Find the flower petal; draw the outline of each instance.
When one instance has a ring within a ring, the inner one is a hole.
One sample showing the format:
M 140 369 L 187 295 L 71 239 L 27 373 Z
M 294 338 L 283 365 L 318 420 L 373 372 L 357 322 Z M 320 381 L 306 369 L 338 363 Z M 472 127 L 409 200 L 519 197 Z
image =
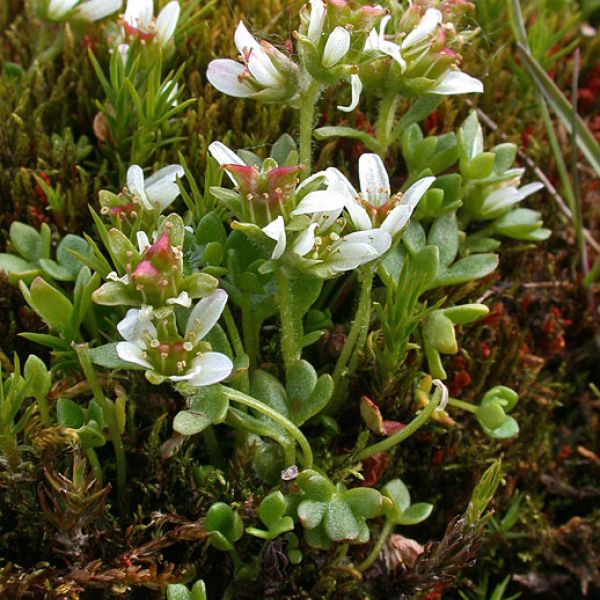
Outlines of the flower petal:
M 328 190 L 319 190 L 307 194 L 300 202 L 296 208 L 292 211 L 291 215 L 294 216 L 306 214 L 337 212 L 341 212 L 345 205 L 345 197 L 336 192 Z
M 315 240 L 315 230 L 319 224 L 315 223 L 311 223 L 308 228 L 301 233 L 298 237 L 293 247 L 293 252 L 299 256 L 303 256 L 307 254 L 314 246 Z
M 376 154 L 371 153 L 361 154 L 359 161 L 359 176 L 361 191 L 363 199 L 368 201 L 373 206 L 378 208 L 388 202 L 391 193 L 389 179 L 386 169 L 380 157 Z
M 355 228 L 361 230 L 366 230 L 372 228 L 372 223 L 365 208 L 357 202 L 358 193 L 348 180 L 338 169 L 330 167 L 326 171 L 328 183 L 328 188 L 344 196 L 345 200 L 345 208 L 348 212 Z
M 156 23 L 157 37 L 160 44 L 163 47 L 167 45 L 173 36 L 176 28 L 180 13 L 180 7 L 177 0 L 173 0 L 166 5 L 160 12 L 157 18 Z
M 247 63 L 248 69 L 253 77 L 262 85 L 266 87 L 279 87 L 285 83 L 285 79 L 281 73 L 277 70 L 261 47 L 259 52 L 253 50 L 249 55 Z
M 142 168 L 136 164 L 129 167 L 127 174 L 127 188 L 132 194 L 138 197 L 144 208 L 151 211 L 154 207 L 149 202 L 145 192 L 144 174 Z
M 132 27 L 146 30 L 151 23 L 154 13 L 153 0 L 128 0 L 124 16 L 124 21 Z
M 97 21 L 116 12 L 121 9 L 122 4 L 122 0 L 89 0 L 82 3 L 77 7 L 75 14 L 77 18 L 87 21 Z
M 358 74 L 354 74 L 350 76 L 350 80 L 352 91 L 351 104 L 345 107 L 338 105 L 337 108 L 342 111 L 346 112 L 350 112 L 354 110 L 358 105 L 363 86 Z
M 401 46 L 403 50 L 409 49 L 427 39 L 434 33 L 443 19 L 442 14 L 439 10 L 430 7 L 426 12 L 417 25 L 404 39 Z
M 323 53 L 321 62 L 324 68 L 328 68 L 332 67 L 342 60 L 350 48 L 350 43 L 351 39 L 349 31 L 343 27 L 339 26 L 338 25 L 328 37 Z
M 189 385 L 200 387 L 214 384 L 224 380 L 230 375 L 233 369 L 233 365 L 230 359 L 223 354 L 215 352 L 205 352 L 193 360 L 191 368 L 193 375 L 189 380 Z M 173 376 L 168 379 L 176 381 L 186 376 Z
M 138 246 L 138 251 L 141 253 L 148 249 L 151 245 L 146 232 L 142 231 L 137 231 L 136 238 Z
M 310 0 L 310 13 L 307 36 L 315 45 L 319 43 L 325 21 L 326 15 L 325 7 L 322 0 Z
M 117 329 L 122 338 L 141 347 L 145 347 L 145 343 L 141 338 L 146 335 L 154 338 L 157 334 L 156 328 L 152 322 L 153 312 L 151 307 L 143 307 L 140 309 L 129 309 L 124 317 L 117 325 Z
M 247 68 L 242 64 L 230 59 L 216 59 L 209 63 L 206 75 L 208 80 L 215 88 L 221 92 L 234 97 L 243 98 L 252 96 L 257 91 L 248 83 L 247 76 Z
M 183 291 L 176 297 L 169 298 L 165 301 L 167 305 L 179 305 L 188 308 L 192 305 L 192 300 L 187 292 Z
M 149 369 L 153 369 L 153 365 L 149 362 L 145 356 L 144 350 L 135 344 L 130 342 L 119 342 L 116 346 L 116 351 L 118 356 L 121 360 L 142 366 Z
M 228 295 L 223 289 L 218 289 L 209 296 L 201 299 L 192 310 L 187 321 L 185 333 L 186 338 L 194 345 L 205 337 L 208 333 L 218 321 L 222 313 L 227 302 Z
M 175 200 L 180 193 L 180 189 L 175 180 L 184 176 L 184 169 L 179 165 L 173 164 L 159 170 L 145 181 L 145 190 L 149 202 L 161 212 Z
M 242 56 L 254 51 L 259 53 L 263 51 L 258 41 L 251 35 L 242 21 L 240 21 L 234 34 L 234 42 L 239 52 Z
M 403 228 L 409 220 L 417 205 L 425 193 L 435 181 L 435 177 L 426 177 L 415 182 L 403 195 L 401 203 L 390 212 L 380 227 L 393 236 Z
M 367 243 L 374 249 L 378 256 L 383 255 L 390 248 L 392 240 L 390 235 L 385 231 L 381 229 L 370 229 L 370 230 L 354 232 L 346 235 L 342 240 L 347 244 Z
M 272 240 L 276 241 L 276 245 L 272 253 L 271 259 L 278 260 L 284 253 L 286 246 L 286 236 L 284 218 L 280 215 L 261 230 Z
M 46 13 L 49 18 L 57 20 L 62 18 L 64 16 L 77 4 L 79 0 L 50 0 L 48 4 Z
M 481 81 L 460 71 L 446 71 L 436 82 L 434 86 L 428 93 L 440 95 L 450 95 L 468 93 L 482 93 L 484 89 Z

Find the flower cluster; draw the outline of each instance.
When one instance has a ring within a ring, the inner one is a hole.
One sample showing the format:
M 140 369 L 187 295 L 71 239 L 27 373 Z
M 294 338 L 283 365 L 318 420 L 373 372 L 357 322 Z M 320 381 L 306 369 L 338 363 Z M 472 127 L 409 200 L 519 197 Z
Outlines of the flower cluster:
M 262 102 L 285 102 L 296 106 L 305 84 L 304 71 L 320 85 L 332 85 L 346 79 L 351 83 L 352 96 L 350 105 L 337 107 L 346 112 L 354 110 L 358 104 L 363 87 L 378 91 L 385 90 L 408 96 L 426 94 L 449 95 L 484 91 L 481 82 L 459 70 L 460 56 L 454 49 L 468 37 L 469 32 L 458 35 L 451 24 L 445 22 L 441 9 L 431 7 L 424 11 L 420 3 L 411 4 L 400 18 L 395 19 L 379 5 L 354 6 L 344 0 L 311 0 L 301 13 L 301 26 L 296 35 L 299 46 L 300 65 L 265 41 L 257 41 L 241 22 L 236 30 L 234 40 L 243 62 L 224 59 L 211 61 L 207 74 L 208 79 L 218 90 L 235 97 L 251 97 Z
M 185 233 L 183 221 L 179 215 L 171 214 L 163 220 L 152 244 L 144 232 L 137 232 L 138 248 L 134 246 L 123 232 L 116 228 L 107 231 L 108 248 L 117 269 L 106 276 L 107 280 L 92 296 L 95 303 L 112 306 L 134 306 L 117 326 L 118 331 L 125 341 L 116 345 L 117 356 L 123 361 L 145 367 L 147 378 L 156 383 L 168 378 L 172 381 L 185 381 L 194 386 L 208 385 L 226 378 L 232 372 L 232 363 L 227 356 L 211 351 L 210 345 L 202 340 L 218 320 L 227 300 L 227 293 L 217 289 L 218 282 L 214 277 L 203 273 L 183 274 L 183 245 Z M 190 310 L 183 334 L 179 331 L 175 307 Z M 139 194 L 148 193 L 148 187 L 138 189 Z M 162 190 L 168 195 L 168 185 Z M 193 306 L 193 301 L 199 298 L 198 302 Z
M 297 176 L 302 171 L 302 165 L 280 166 L 271 158 L 264 161 L 261 167 L 246 164 L 239 156 L 220 142 L 213 142 L 208 149 L 229 176 L 235 186 L 234 191 L 217 188 L 212 191 L 223 200 L 241 222 L 235 227 L 258 237 L 265 236 L 275 242 L 271 257 L 273 260 L 288 259 L 300 270 L 324 278 L 329 278 L 382 257 L 392 245 L 392 240 L 407 223 L 418 202 L 434 181 L 434 177 L 426 177 L 418 181 L 403 194 L 391 194 L 389 179 L 382 161 L 376 154 L 366 154 L 360 157 L 359 166 L 361 189 L 360 195 L 340 172 L 333 168 L 312 175 L 300 183 Z M 355 231 L 348 232 L 349 224 Z

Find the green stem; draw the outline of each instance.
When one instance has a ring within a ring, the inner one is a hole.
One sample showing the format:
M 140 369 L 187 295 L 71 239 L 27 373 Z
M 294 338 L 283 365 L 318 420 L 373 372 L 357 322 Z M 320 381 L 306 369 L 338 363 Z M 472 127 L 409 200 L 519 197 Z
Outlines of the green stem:
M 394 93 L 389 93 L 384 95 L 381 101 L 379 109 L 379 113 L 376 124 L 376 136 L 377 140 L 381 145 L 385 154 L 389 145 L 394 123 L 398 101 L 398 96 Z
M 226 464 L 219 444 L 215 434 L 213 426 L 209 425 L 202 433 L 202 436 L 207 448 L 212 465 L 222 470 Z
M 84 374 L 90 386 L 95 400 L 101 407 L 105 416 L 109 431 L 109 435 L 114 448 L 116 461 L 117 479 L 117 495 L 122 509 L 124 509 L 124 501 L 126 478 L 126 461 L 123 441 L 120 432 L 114 407 L 106 398 L 98 381 L 89 356 L 89 347 L 87 343 L 84 344 L 73 344 L 79 359 Z
M 100 462 L 94 449 L 89 447 L 86 451 L 86 456 L 93 470 L 96 483 L 99 487 L 103 487 L 103 474 Z
M 224 310 L 223 315 L 228 334 L 232 344 L 234 352 L 237 358 L 241 358 L 247 356 L 237 327 L 232 315 L 231 311 L 227 305 Z M 242 391 L 247 392 L 249 391 L 249 376 L 248 371 L 245 371 L 241 377 L 241 383 Z M 250 358 L 248 357 L 249 365 L 250 363 Z
M 385 524 L 377 541 L 367 557 L 357 568 L 358 571 L 363 572 L 373 564 L 379 555 L 385 542 L 394 529 L 395 524 L 390 520 L 386 520 Z
M 448 401 L 448 405 L 454 406 L 475 414 L 478 411 L 478 407 L 470 403 L 459 400 L 458 399 L 450 398 Z
M 334 392 L 327 410 L 328 414 L 336 413 L 340 406 L 347 386 L 343 382 L 344 378 L 352 376 L 352 370 L 346 368 L 353 353 L 361 353 L 366 340 L 371 314 L 371 296 L 374 272 L 371 266 L 365 266 L 359 271 L 360 289 L 359 301 L 354 320 L 333 372 Z
M 320 84 L 313 80 L 311 82 L 300 96 L 300 106 L 299 161 L 305 168 L 303 175 L 304 178 L 310 176 L 312 165 L 312 141 L 316 102 L 320 91 Z
M 41 420 L 43 425 L 47 427 L 51 425 L 51 421 L 47 399 L 45 395 L 36 396 L 36 401 L 40 414 Z
M 313 455 L 309 444 L 306 438 L 299 428 L 283 415 L 265 404 L 248 395 L 229 387 L 223 386 L 223 390 L 230 400 L 244 405 L 265 415 L 282 427 L 297 441 L 301 448 L 304 458 L 303 464 L 305 468 L 311 468 L 313 463 Z
M 436 389 L 428 405 L 406 426 L 391 436 L 379 442 L 366 447 L 355 458 L 360 461 L 370 457 L 380 452 L 386 451 L 409 437 L 413 434 L 423 425 L 428 421 L 431 415 L 441 401 L 442 395 L 439 389 Z
M 259 342 L 257 334 L 256 320 L 253 316 L 250 298 L 252 296 L 248 293 L 243 293 L 242 298 L 242 328 L 245 350 L 248 356 L 250 369 L 255 368 L 259 357 Z
M 301 356 L 301 351 L 300 340 L 303 332 L 297 330 L 302 326 L 294 312 L 294 310 L 290 288 L 290 280 L 286 272 L 284 267 L 280 267 L 276 270 L 277 298 L 279 306 L 281 334 L 281 350 L 286 373 L 290 368 Z

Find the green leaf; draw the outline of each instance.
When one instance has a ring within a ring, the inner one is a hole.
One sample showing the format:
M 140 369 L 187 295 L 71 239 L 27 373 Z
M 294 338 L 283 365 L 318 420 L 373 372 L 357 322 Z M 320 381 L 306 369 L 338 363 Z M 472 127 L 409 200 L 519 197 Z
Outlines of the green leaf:
M 449 266 L 454 260 L 457 254 L 459 246 L 459 231 L 455 213 L 450 213 L 440 217 L 433 222 L 428 235 L 427 244 L 438 246 L 439 252 L 439 263 L 441 268 Z
M 364 131 L 360 131 L 350 127 L 338 126 L 327 126 L 316 129 L 313 134 L 315 138 L 320 141 L 332 138 L 344 137 L 348 138 L 355 139 L 361 142 L 371 151 L 381 155 L 384 155 L 384 150 L 380 143 L 373 137 Z
M 5 253 L 0 253 L 0 271 L 4 271 L 7 273 L 9 282 L 14 285 L 21 280 L 28 284 L 33 280 L 33 278 L 40 274 L 40 270 L 38 269 L 37 265 L 13 254 Z
M 381 514 L 383 506 L 383 499 L 381 493 L 376 489 L 365 487 L 357 487 L 344 492 L 344 500 L 350 507 L 354 514 L 365 519 L 375 518 Z
M 56 255 L 58 263 L 75 278 L 83 266 L 83 262 L 72 253 L 74 252 L 89 258 L 90 248 L 87 242 L 82 238 L 76 235 L 68 234 L 61 241 L 58 246 Z
M 173 429 L 178 433 L 185 436 L 191 436 L 199 433 L 206 429 L 212 423 L 210 418 L 203 414 L 196 413 L 189 410 L 184 410 L 176 414 L 173 421 Z
M 24 379 L 29 382 L 29 389 L 31 394 L 37 397 L 45 397 L 49 393 L 51 385 L 51 377 L 45 364 L 40 358 L 35 355 L 29 355 L 24 366 Z
M 410 505 L 411 500 L 409 491 L 408 489 L 401 479 L 397 478 L 387 483 L 382 489 L 382 494 L 391 500 L 395 507 L 398 514 L 406 510 Z
M 57 401 L 57 418 L 58 424 L 67 427 L 74 429 L 78 429 L 84 425 L 85 421 L 85 416 L 82 408 L 72 400 L 65 398 L 59 398 Z
M 29 225 L 16 221 L 11 224 L 9 232 L 10 241 L 20 255 L 28 261 L 34 263 L 43 257 L 43 245 L 42 238 L 39 232 Z
M 456 285 L 481 278 L 487 276 L 495 270 L 498 264 L 498 256 L 494 254 L 478 254 L 465 257 L 457 261 L 448 269 L 438 274 L 435 280 L 429 287 L 429 289 L 442 286 Z
M 188 399 L 188 410 L 180 411 L 175 417 L 173 423 L 173 429 L 182 435 L 188 436 L 194 435 L 202 431 L 212 424 L 217 424 L 224 421 L 229 407 L 229 401 L 219 385 L 214 385 L 203 388 L 195 395 Z
M 181 584 L 169 584 L 167 587 L 167 600 L 194 600 L 190 592 L 185 585 Z
M 446 316 L 442 310 L 437 310 L 430 313 L 427 317 L 423 325 L 423 334 L 425 343 L 439 352 L 446 354 L 455 354 L 458 350 L 453 322 Z
M 76 278 L 69 270 L 60 265 L 55 261 L 51 259 L 45 259 L 43 258 L 39 260 L 39 264 L 44 274 L 53 279 L 60 281 L 72 281 Z
M 412 525 L 420 523 L 429 517 L 433 509 L 433 505 L 428 503 L 417 503 L 413 504 L 403 511 L 397 522 L 400 525 Z
M 279 519 L 284 516 L 287 506 L 285 498 L 281 491 L 274 491 L 263 499 L 259 507 L 259 516 L 262 522 L 269 528 L 276 524 Z
M 355 540 L 359 535 L 360 531 L 359 524 L 350 507 L 340 495 L 335 495 L 328 504 L 326 513 L 323 520 L 326 534 L 333 542 L 347 542 Z
M 270 155 L 280 166 L 288 164 L 288 158 L 291 153 L 297 152 L 297 148 L 296 143 L 293 137 L 286 133 L 283 133 L 273 145 Z
M 306 529 L 313 529 L 320 524 L 325 514 L 327 507 L 327 502 L 312 500 L 303 500 L 298 506 L 297 511 L 298 517 L 302 525 Z
M 94 448 L 103 446 L 106 442 L 106 440 L 100 430 L 98 425 L 95 421 L 91 420 L 86 424 L 84 425 L 77 431 L 81 444 L 83 448 Z
M 72 315 L 73 307 L 70 301 L 60 292 L 40 277 L 36 277 L 33 281 L 29 289 L 30 299 L 30 305 L 35 311 L 50 327 L 59 330 L 63 335 L 66 331 Z
M 207 600 L 206 592 L 206 588 L 203 580 L 199 580 L 192 586 L 191 595 L 191 600 Z
M 206 515 L 204 524 L 207 531 L 214 532 L 218 532 L 231 543 L 234 543 L 242 537 L 244 529 L 242 521 L 238 513 L 225 503 L 221 502 L 217 502 L 211 506 Z
M 92 362 L 97 365 L 109 369 L 145 370 L 145 367 L 122 360 L 117 354 L 116 347 L 119 342 L 113 342 L 94 348 L 89 349 L 89 355 Z
M 458 132 L 458 139 L 462 157 L 467 160 L 471 160 L 483 152 L 483 132 L 475 111 L 472 111 L 460 128 Z
M 459 324 L 460 325 L 469 323 L 477 320 L 489 313 L 489 308 L 483 304 L 475 303 L 466 304 L 443 309 L 444 314 L 455 324 Z
M 312 469 L 304 469 L 298 476 L 295 481 L 297 485 L 301 488 L 310 499 L 319 500 L 328 500 L 335 491 L 335 487 L 329 480 L 329 479 Z

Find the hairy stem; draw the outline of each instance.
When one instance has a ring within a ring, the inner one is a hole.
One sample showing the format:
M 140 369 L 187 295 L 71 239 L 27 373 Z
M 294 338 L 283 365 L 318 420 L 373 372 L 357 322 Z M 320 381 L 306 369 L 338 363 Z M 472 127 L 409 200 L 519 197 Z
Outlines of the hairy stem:
M 353 323 L 333 372 L 334 392 L 327 411 L 330 414 L 335 413 L 340 408 L 347 385 L 346 381 L 352 374 L 352 369 L 347 368 L 349 361 L 353 355 L 362 352 L 368 330 L 371 314 L 371 296 L 374 273 L 372 267 L 368 265 L 359 270 L 360 292 L 358 305 Z M 355 367 L 357 361 L 352 361 Z
M 312 140 L 316 101 L 320 92 L 320 85 L 317 81 L 312 81 L 300 95 L 300 106 L 299 161 L 305 168 L 303 177 L 310 176 L 312 165 Z
M 281 338 L 281 349 L 286 373 L 301 356 L 301 340 L 302 332 L 298 330 L 301 324 L 295 314 L 290 291 L 290 280 L 284 267 L 279 267 L 276 272 L 277 296 L 280 316 Z

